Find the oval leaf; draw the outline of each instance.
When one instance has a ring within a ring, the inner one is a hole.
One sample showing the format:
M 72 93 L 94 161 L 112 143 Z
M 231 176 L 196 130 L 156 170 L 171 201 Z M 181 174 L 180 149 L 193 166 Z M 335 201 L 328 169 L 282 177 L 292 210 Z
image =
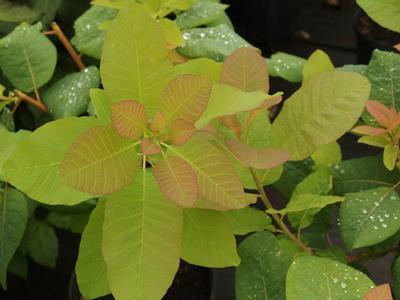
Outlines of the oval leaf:
M 146 130 L 147 120 L 145 108 L 142 104 L 135 101 L 130 100 L 126 100 L 121 102 L 117 103 L 112 106 L 112 123 L 114 127 L 121 136 L 133 139 L 138 139 L 143 133 Z
M 136 153 L 132 142 L 119 136 L 111 125 L 105 125 L 92 128 L 80 135 L 72 145 L 65 156 L 60 168 L 60 172 L 63 177 L 64 183 L 79 190 L 99 194 L 108 194 L 119 190 L 130 184 L 133 180 L 138 169 L 138 163 Z
M 183 159 L 177 156 L 164 156 L 162 160 L 159 161 L 153 170 L 154 175 L 160 187 L 160 189 L 167 198 L 184 207 L 191 207 L 196 200 L 198 195 L 198 190 L 197 177 L 191 166 Z
M 175 145 L 182 145 L 189 141 L 196 132 L 196 130 L 197 130 L 193 124 L 182 119 L 176 119 L 171 125 L 169 129 L 169 138 L 171 142 Z
M 393 300 L 392 294 L 391 292 L 390 285 L 388 284 L 382 284 L 384 285 L 380 285 L 372 289 L 364 296 L 363 300 Z
M 224 62 L 221 74 L 221 83 L 233 86 L 246 92 L 261 91 L 268 92 L 269 88 L 268 71 L 267 65 L 264 59 L 255 49 L 247 47 L 238 49 L 227 58 Z

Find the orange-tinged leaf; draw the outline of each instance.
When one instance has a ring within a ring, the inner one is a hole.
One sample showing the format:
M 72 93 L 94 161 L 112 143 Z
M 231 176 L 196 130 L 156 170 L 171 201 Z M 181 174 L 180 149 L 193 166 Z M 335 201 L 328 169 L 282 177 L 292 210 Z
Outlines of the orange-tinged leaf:
M 140 144 L 141 146 L 142 153 L 145 155 L 148 155 L 159 154 L 161 151 L 160 147 L 153 141 L 149 139 L 143 139 Z
M 245 164 L 250 167 L 261 169 L 271 169 L 278 166 L 282 164 L 290 159 L 290 154 L 288 151 L 281 149 L 276 149 L 272 148 L 268 149 L 253 149 L 248 145 L 240 142 L 240 141 L 232 139 L 226 139 L 225 143 L 228 148 L 236 158 Z
M 166 127 L 166 120 L 164 115 L 158 111 L 156 112 L 151 124 L 151 129 L 153 133 L 157 133 L 158 134 L 164 132 Z
M 134 180 L 138 167 L 138 162 L 135 150 L 135 145 L 131 140 L 121 137 L 110 124 L 92 128 L 80 135 L 71 146 L 64 158 L 60 167 L 60 172 L 63 178 L 65 184 L 79 190 L 96 194 L 109 194 L 119 190 L 127 186 Z
M 210 96 L 212 83 L 210 78 L 208 76 L 198 75 L 180 75 L 170 82 L 161 95 L 160 106 L 159 111 L 165 116 L 167 123 L 169 123 L 179 118 L 195 123 L 199 118 L 205 109 L 207 105 Z
M 220 117 L 220 118 L 222 122 L 225 126 L 233 131 L 238 138 L 242 137 L 241 136 L 241 125 L 239 121 L 238 120 L 236 115 L 233 115 L 229 116 L 224 116 Z
M 174 49 L 173 49 L 169 51 L 169 55 L 171 59 L 174 64 L 181 64 L 186 62 L 190 60 L 186 57 L 177 52 L 174 47 Z
M 376 136 L 380 136 L 386 134 L 386 130 L 383 128 L 378 128 L 366 125 L 360 125 L 362 126 L 358 126 L 352 129 L 352 132 L 365 135 Z
M 181 158 L 177 156 L 164 156 L 153 169 L 153 174 L 159 185 L 161 191 L 167 198 L 183 207 L 191 207 L 198 197 L 197 175 L 189 164 Z
M 400 43 L 395 45 L 394 44 L 394 48 L 398 51 L 400 52 Z
M 391 295 L 391 290 L 389 284 L 383 284 L 378 286 L 377 286 L 369 290 L 369 292 L 364 296 L 363 300 L 393 300 L 392 293 Z
M 389 108 L 377 101 L 372 100 L 368 100 L 366 104 L 366 107 L 369 113 L 376 119 L 379 124 L 386 128 L 389 128 L 393 122 L 395 122 L 398 118 L 398 114 L 394 108 Z
M 112 106 L 112 123 L 117 132 L 122 136 L 133 139 L 138 139 L 143 133 L 146 129 L 147 121 L 146 113 L 144 105 L 136 101 L 130 100 L 126 100 L 117 103 Z
M 280 96 L 273 97 L 266 100 L 264 102 L 257 110 L 262 109 L 268 109 L 280 103 L 282 100 L 283 99 L 282 96 L 278 95 Z
M 233 86 L 247 92 L 251 92 L 260 90 L 263 91 L 268 92 L 269 88 L 268 71 L 267 65 L 265 61 L 259 53 L 255 49 L 246 47 L 238 49 L 224 61 L 221 76 L 221 83 Z
M 169 138 L 171 142 L 175 145 L 182 145 L 189 141 L 195 133 L 197 129 L 196 128 L 193 123 L 191 123 L 183 119 L 177 119 L 171 123 L 169 130 Z
M 249 204 L 249 198 L 245 196 L 244 189 L 239 177 L 230 160 L 223 151 L 206 140 L 196 137 L 192 138 L 189 142 L 182 146 L 176 147 L 170 147 L 171 152 L 180 156 L 190 165 L 197 175 L 198 179 L 199 195 L 208 201 L 212 202 L 223 208 L 230 209 L 236 209 L 244 207 Z

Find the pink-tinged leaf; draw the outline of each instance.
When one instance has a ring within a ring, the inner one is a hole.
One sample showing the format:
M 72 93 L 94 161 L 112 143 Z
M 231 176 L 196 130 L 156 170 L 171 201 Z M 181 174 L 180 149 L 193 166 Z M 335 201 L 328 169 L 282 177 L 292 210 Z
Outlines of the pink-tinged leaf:
M 143 133 L 146 130 L 147 120 L 145 108 L 142 104 L 136 101 L 130 100 L 125 100 L 117 103 L 112 106 L 112 123 L 117 132 L 122 136 L 133 139 L 138 139 Z
M 236 115 L 232 115 L 230 116 L 224 116 L 220 117 L 221 120 L 224 125 L 225 126 L 233 131 L 238 138 L 242 137 L 241 136 L 241 132 L 242 130 L 240 122 L 238 120 Z
M 169 123 L 179 118 L 195 123 L 203 113 L 207 105 L 210 96 L 212 83 L 210 78 L 208 76 L 198 75 L 180 75 L 170 82 L 161 95 L 160 106 L 159 111 L 165 116 L 167 123 Z
M 381 103 L 377 101 L 372 100 L 368 100 L 366 104 L 366 107 L 368 111 L 377 121 L 380 125 L 386 128 L 388 128 L 391 126 L 392 122 L 398 119 L 398 115 L 395 109 L 393 108 L 390 109 Z
M 389 284 L 383 284 L 370 289 L 369 291 L 363 298 L 363 300 L 393 300 L 392 294 L 391 291 Z
M 138 169 L 138 161 L 135 149 L 135 145 L 131 140 L 121 137 L 110 124 L 92 128 L 80 135 L 71 146 L 64 158 L 60 167 L 60 172 L 65 184 L 82 191 L 100 195 L 113 193 L 129 185 L 134 179 Z
M 268 92 L 269 88 L 268 71 L 267 65 L 263 57 L 253 48 L 244 47 L 238 49 L 231 55 L 225 59 L 221 74 L 221 80 L 220 82 L 240 89 L 247 92 L 261 91 Z
M 182 145 L 189 141 L 191 138 L 195 133 L 197 129 L 195 128 L 194 124 L 182 119 L 177 119 L 171 123 L 169 130 L 169 138 L 173 145 Z
M 149 139 L 143 139 L 140 144 L 141 146 L 142 153 L 145 155 L 150 155 L 157 154 L 161 153 L 161 150 L 159 146 L 153 141 Z
M 164 156 L 153 169 L 153 173 L 162 193 L 169 199 L 181 206 L 186 207 L 191 207 L 197 199 L 198 195 L 197 175 L 189 164 L 181 158 L 177 156 Z
M 151 131 L 156 134 L 159 134 L 164 132 L 166 128 L 166 119 L 164 115 L 158 111 L 157 111 L 152 121 L 151 126 Z
M 395 45 L 394 44 L 394 48 L 398 51 L 400 52 L 400 43 Z
M 248 145 L 240 142 L 240 141 L 232 139 L 226 139 L 225 143 L 228 148 L 236 158 L 245 164 L 250 167 L 261 169 L 271 169 L 276 167 L 282 164 L 290 159 L 290 154 L 288 151 L 281 149 L 253 149 Z
M 352 132 L 365 135 L 374 136 L 381 136 L 386 134 L 386 129 L 382 128 L 378 128 L 366 125 L 360 125 L 362 126 L 358 126 L 352 129 Z

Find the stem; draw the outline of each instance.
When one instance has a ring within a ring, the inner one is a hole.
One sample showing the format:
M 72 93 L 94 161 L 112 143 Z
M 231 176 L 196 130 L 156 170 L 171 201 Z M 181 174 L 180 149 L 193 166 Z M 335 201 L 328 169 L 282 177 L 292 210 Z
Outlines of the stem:
M 74 61 L 75 63 L 79 68 L 81 70 L 85 69 L 85 66 L 79 55 L 75 50 L 70 42 L 61 29 L 58 25 L 57 23 L 53 22 L 51 26 L 54 32 L 54 33 L 60 41 L 64 46 Z
M 46 113 L 48 113 L 48 110 L 45 105 L 37 100 L 26 94 L 18 90 L 15 90 L 14 92 L 17 97 L 21 100 L 26 102 L 36 107 L 42 111 Z
M 312 250 L 293 234 L 284 223 L 281 218 L 281 216 L 277 213 L 272 213 L 271 216 L 280 228 L 284 234 L 306 252 L 312 254 Z M 268 197 L 265 192 L 263 187 L 253 168 L 249 168 L 258 191 L 261 198 L 265 206 L 269 209 L 274 209 L 274 208 Z

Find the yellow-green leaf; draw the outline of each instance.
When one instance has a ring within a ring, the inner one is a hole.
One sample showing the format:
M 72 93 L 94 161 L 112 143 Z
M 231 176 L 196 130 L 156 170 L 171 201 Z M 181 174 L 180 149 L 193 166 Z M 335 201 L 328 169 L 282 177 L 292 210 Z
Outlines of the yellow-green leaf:
M 182 64 L 178 64 L 174 69 L 175 71 L 175 75 L 191 74 L 209 76 L 214 84 L 220 82 L 220 75 L 222 67 L 222 63 L 217 62 L 214 60 L 207 58 L 199 58 L 193 59 L 187 62 Z
M 303 71 L 303 81 L 307 80 L 311 77 L 320 73 L 325 72 L 333 71 L 335 68 L 328 55 L 323 51 L 318 49 L 319 50 L 314 51 L 308 59 L 304 66 Z
M 149 15 L 142 6 L 135 4 L 130 4 L 128 7 L 121 9 L 116 18 L 107 32 L 101 60 L 101 76 L 104 87 L 114 102 L 127 99 L 134 99 L 145 105 L 148 115 L 153 116 L 157 108 L 161 92 L 172 78 L 173 74 L 173 68 L 172 63 L 169 58 L 165 40 L 159 24 L 153 19 Z
M 63 177 L 64 183 L 79 190 L 89 192 L 96 194 L 109 194 L 124 188 L 132 182 L 138 169 L 138 161 L 134 147 L 135 145 L 131 141 L 120 136 L 118 134 L 111 125 L 103 125 L 92 128 L 80 135 L 72 145 L 65 156 L 60 168 L 60 172 Z

